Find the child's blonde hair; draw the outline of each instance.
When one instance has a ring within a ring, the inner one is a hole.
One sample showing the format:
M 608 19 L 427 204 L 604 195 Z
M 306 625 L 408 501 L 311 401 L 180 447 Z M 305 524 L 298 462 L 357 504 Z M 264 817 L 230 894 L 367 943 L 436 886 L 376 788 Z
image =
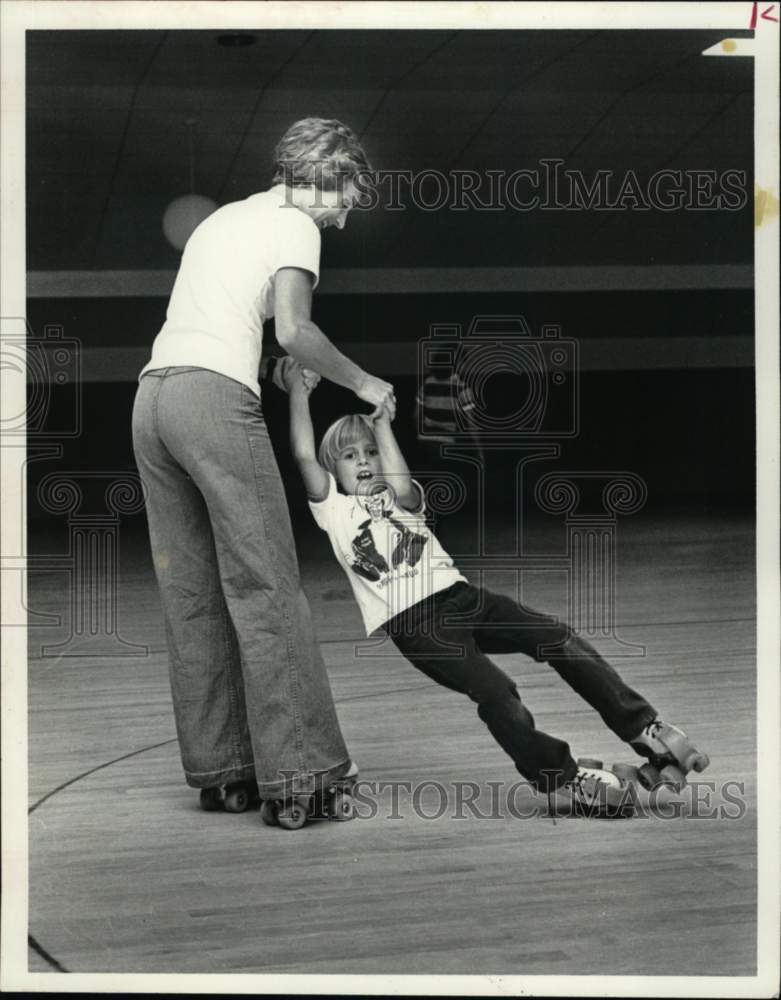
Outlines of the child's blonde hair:
M 336 463 L 342 451 L 362 440 L 367 439 L 371 444 L 376 445 L 376 439 L 371 420 L 366 414 L 351 414 L 342 417 L 333 423 L 326 431 L 319 446 L 318 457 L 319 464 L 336 477 Z

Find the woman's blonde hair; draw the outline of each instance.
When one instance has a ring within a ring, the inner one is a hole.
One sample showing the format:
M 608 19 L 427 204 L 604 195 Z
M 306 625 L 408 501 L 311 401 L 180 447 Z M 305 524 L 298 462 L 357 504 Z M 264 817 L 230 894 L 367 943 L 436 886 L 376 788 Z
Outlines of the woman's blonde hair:
M 347 448 L 366 438 L 372 444 L 376 445 L 376 439 L 370 418 L 362 414 L 350 414 L 342 417 L 333 423 L 326 431 L 319 446 L 318 459 L 320 465 L 336 476 L 336 463 L 341 453 Z
M 306 118 L 296 122 L 289 127 L 276 146 L 272 184 L 284 183 L 291 187 L 304 187 L 312 185 L 321 190 L 337 190 L 351 180 L 371 169 L 365 153 L 353 131 L 341 122 L 334 119 Z

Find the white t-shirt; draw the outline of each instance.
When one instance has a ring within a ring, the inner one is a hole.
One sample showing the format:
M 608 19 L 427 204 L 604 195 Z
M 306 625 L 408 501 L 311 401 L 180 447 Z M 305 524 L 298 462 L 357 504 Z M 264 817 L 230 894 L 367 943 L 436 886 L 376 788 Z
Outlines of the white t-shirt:
M 372 499 L 338 492 L 334 476 L 328 472 L 329 492 L 323 501 L 308 501 L 317 524 L 327 532 L 335 554 L 347 575 L 362 614 L 367 635 L 391 618 L 434 593 L 465 579 L 425 524 L 423 503 L 419 512 L 411 513 L 396 505 L 389 490 Z
M 153 343 L 152 357 L 141 373 L 170 366 L 192 366 L 210 369 L 246 385 L 259 396 L 258 372 L 262 350 L 263 322 L 274 314 L 274 278 L 281 267 L 295 267 L 310 271 L 318 282 L 321 238 L 319 229 L 308 215 L 285 200 L 285 185 L 277 185 L 269 190 L 219 208 L 196 228 L 186 245 L 167 310 L 167 319 Z

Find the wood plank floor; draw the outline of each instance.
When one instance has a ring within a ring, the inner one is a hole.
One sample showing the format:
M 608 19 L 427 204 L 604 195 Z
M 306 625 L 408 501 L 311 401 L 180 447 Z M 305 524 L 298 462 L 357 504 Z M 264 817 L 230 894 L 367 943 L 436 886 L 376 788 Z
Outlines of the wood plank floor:
M 348 824 L 316 823 L 294 833 L 263 827 L 256 813 L 235 816 L 200 812 L 196 793 L 184 785 L 174 736 L 161 615 L 143 535 L 122 537 L 120 628 L 124 639 L 150 648 L 142 657 L 42 658 L 39 648 L 69 634 L 61 575 L 55 570 L 30 575 L 30 607 L 63 615 L 61 628 L 32 629 L 30 668 L 30 934 L 70 972 L 251 973 L 753 975 L 756 970 L 756 802 L 753 530 L 749 518 L 641 515 L 621 536 L 617 614 L 621 639 L 646 646 L 646 655 L 613 661 L 625 677 L 712 756 L 697 794 L 664 795 L 653 807 L 644 792 L 638 818 L 611 822 L 551 816 L 538 799 L 539 814 L 528 819 L 510 814 L 503 800 L 519 776 L 477 718 L 470 702 L 431 683 L 387 648 L 368 658 L 354 655 L 361 626 L 341 572 L 322 547 L 307 545 L 303 570 L 346 739 L 366 782 L 362 817 Z M 496 658 L 515 678 L 540 727 L 569 739 L 577 755 L 625 761 L 631 754 L 549 668 L 515 656 Z M 558 573 L 527 574 L 523 600 L 535 607 L 564 614 L 565 584 Z M 458 805 L 466 782 L 475 783 L 479 816 Z M 31 951 L 30 971 L 48 971 L 51 965 Z M 486 586 L 507 587 L 501 573 L 486 573 Z M 395 815 L 390 788 L 380 791 L 379 782 L 398 783 Z M 491 781 L 501 807 L 492 817 Z

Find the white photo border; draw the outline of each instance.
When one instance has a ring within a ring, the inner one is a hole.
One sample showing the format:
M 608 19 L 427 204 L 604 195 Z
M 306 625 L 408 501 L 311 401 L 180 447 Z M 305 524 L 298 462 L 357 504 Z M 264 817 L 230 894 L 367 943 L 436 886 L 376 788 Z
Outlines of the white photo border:
M 489 995 L 670 996 L 746 997 L 777 996 L 779 965 L 779 764 L 779 645 L 779 368 L 778 145 L 779 89 L 778 23 L 759 19 L 755 32 L 755 186 L 775 198 L 776 210 L 755 227 L 756 383 L 757 430 L 758 766 L 766 779 L 759 788 L 758 972 L 753 977 L 523 976 L 385 976 L 234 975 L 228 980 L 231 993 L 264 993 Z M 2 241 L 0 245 L 0 316 L 25 316 L 25 193 L 24 170 L 25 103 L 25 30 L 122 29 L 338 28 L 347 29 L 405 28 L 578 29 L 747 29 L 756 3 L 538 3 L 253 2 L 174 2 L 4 0 L 0 7 L 0 43 L 2 47 Z M 2 660 L 3 862 L 2 989 L 29 992 L 112 992 L 221 993 L 228 983 L 224 976 L 29 973 L 27 963 L 27 642 L 24 628 L 4 629 Z M 23 490 L 24 448 L 0 448 L 4 504 L 24 505 L 6 490 Z M 24 411 L 24 386 L 5 382 L 3 413 Z M 3 522 L 3 552 L 20 541 L 12 536 L 20 526 Z M 19 611 L 7 603 L 15 596 L 3 593 L 3 622 Z

